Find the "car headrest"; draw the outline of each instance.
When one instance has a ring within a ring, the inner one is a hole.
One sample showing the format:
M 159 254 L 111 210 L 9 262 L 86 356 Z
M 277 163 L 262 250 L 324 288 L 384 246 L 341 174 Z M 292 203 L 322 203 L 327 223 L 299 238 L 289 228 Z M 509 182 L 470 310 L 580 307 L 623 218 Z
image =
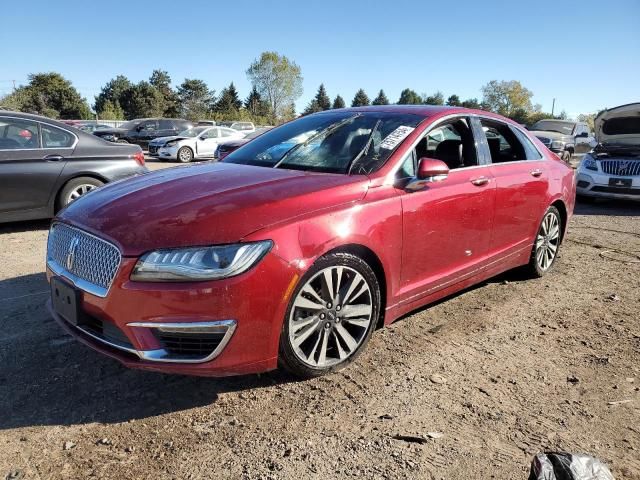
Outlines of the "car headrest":
M 435 158 L 443 161 L 451 168 L 458 168 L 463 165 L 462 146 L 462 142 L 458 140 L 448 139 L 440 142 L 436 148 L 435 153 Z

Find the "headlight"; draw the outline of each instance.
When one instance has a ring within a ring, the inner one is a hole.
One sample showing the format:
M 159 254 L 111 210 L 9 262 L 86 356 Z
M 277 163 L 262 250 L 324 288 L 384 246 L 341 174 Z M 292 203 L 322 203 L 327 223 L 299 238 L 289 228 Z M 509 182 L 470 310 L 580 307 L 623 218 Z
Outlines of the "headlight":
M 168 147 L 175 146 L 178 142 L 177 140 L 173 140 L 165 143 L 164 147 Z
M 598 166 L 596 160 L 591 157 L 592 156 L 586 155 L 583 159 L 582 164 L 584 167 L 586 169 L 594 171 L 598 171 Z
M 272 247 L 272 242 L 268 240 L 258 242 L 206 247 L 194 247 L 158 250 L 146 253 L 138 261 L 131 275 L 131 280 L 137 281 L 160 282 L 177 282 L 210 280 L 226 278 L 238 275 L 246 271 L 256 264 Z
M 551 142 L 551 149 L 556 149 L 560 150 L 564 149 L 566 142 L 565 142 L 557 140 Z

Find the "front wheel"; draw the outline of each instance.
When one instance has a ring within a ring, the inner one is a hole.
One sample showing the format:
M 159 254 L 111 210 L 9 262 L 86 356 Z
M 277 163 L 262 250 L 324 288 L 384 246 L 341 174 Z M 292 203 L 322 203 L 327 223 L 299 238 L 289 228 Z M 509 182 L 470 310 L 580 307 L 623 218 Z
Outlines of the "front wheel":
M 183 147 L 178 150 L 177 157 L 178 160 L 183 163 L 188 163 L 192 161 L 194 157 L 193 151 L 188 147 Z
M 526 267 L 529 274 L 534 277 L 542 277 L 550 270 L 556 259 L 561 240 L 562 224 L 562 219 L 557 208 L 551 205 L 546 212 L 541 223 L 533 246 L 529 264 Z
M 307 378 L 319 376 L 343 368 L 357 357 L 369 340 L 380 314 L 381 300 L 380 287 L 375 274 L 369 265 L 359 257 L 346 253 L 336 253 L 320 258 L 302 278 L 291 299 L 281 333 L 279 355 L 280 365 L 295 375 Z

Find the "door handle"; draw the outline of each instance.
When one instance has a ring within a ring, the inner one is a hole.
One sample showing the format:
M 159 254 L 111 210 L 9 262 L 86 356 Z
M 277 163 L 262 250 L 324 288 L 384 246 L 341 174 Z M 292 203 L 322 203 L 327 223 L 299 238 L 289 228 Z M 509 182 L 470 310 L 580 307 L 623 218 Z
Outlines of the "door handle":
M 64 157 L 60 155 L 52 154 L 54 155 L 48 155 L 43 158 L 45 161 L 54 162 L 63 161 L 64 159 Z
M 483 186 L 489 183 L 490 181 L 490 179 L 486 177 L 479 177 L 471 180 L 470 180 L 473 185 L 478 186 Z
M 542 174 L 543 173 L 541 169 L 535 169 L 531 171 L 530 174 L 535 177 L 540 177 Z

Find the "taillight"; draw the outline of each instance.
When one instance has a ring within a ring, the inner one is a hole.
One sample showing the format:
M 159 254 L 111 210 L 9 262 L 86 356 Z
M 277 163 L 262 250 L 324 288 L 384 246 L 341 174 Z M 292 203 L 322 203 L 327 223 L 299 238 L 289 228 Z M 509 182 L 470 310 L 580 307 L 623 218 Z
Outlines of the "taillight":
M 144 166 L 145 164 L 145 160 L 144 153 L 141 151 L 140 151 L 133 155 L 134 160 L 141 166 Z

